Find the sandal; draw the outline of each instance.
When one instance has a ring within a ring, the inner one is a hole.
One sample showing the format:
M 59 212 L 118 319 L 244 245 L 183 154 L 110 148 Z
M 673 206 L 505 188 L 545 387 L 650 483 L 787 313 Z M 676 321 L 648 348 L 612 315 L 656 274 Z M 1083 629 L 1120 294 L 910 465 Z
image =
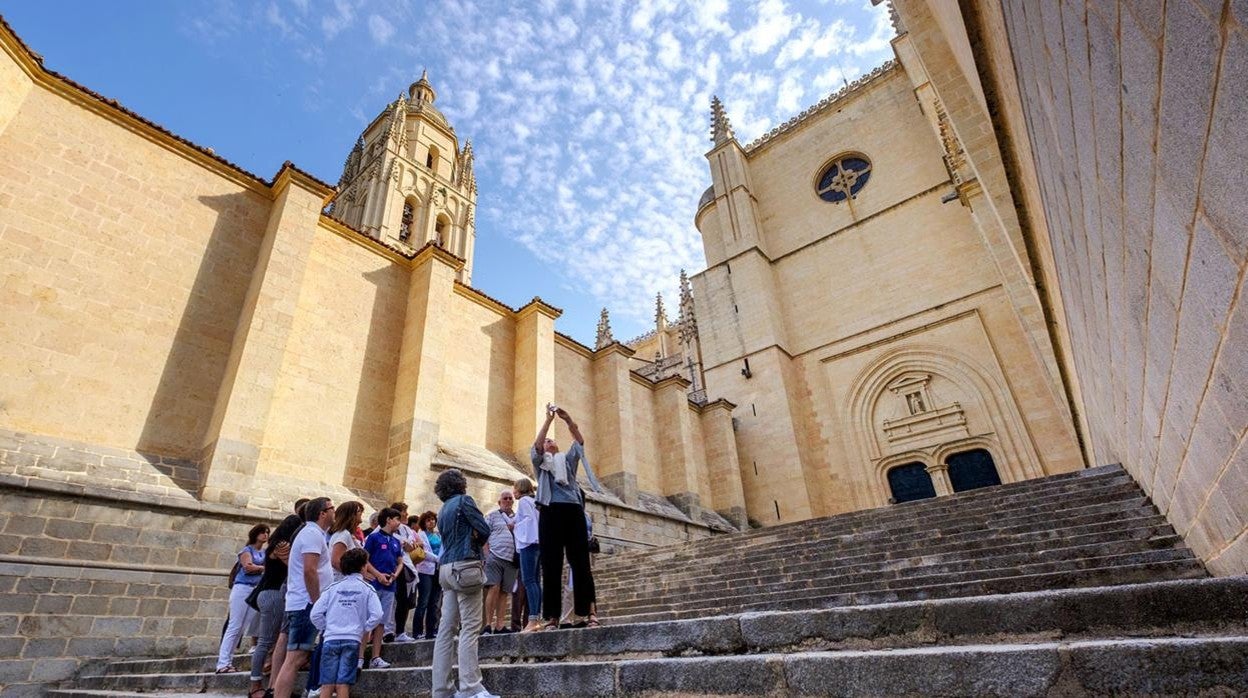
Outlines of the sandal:
M 250 691 L 247 698 L 265 698 L 269 695 L 270 689 L 258 688 Z
M 236 673 L 239 671 L 231 665 L 226 666 L 215 670 L 215 674 L 221 674 Z
M 595 614 L 590 614 L 587 621 L 585 625 L 586 628 L 598 628 L 602 627 L 601 623 L 600 623 Z
M 544 631 L 557 630 L 561 628 L 557 620 L 549 620 L 542 626 L 541 630 Z

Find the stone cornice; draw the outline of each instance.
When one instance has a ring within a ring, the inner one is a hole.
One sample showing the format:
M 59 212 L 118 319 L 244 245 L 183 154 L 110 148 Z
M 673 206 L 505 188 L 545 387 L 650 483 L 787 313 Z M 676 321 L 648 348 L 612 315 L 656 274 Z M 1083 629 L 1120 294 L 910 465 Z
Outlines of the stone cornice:
M 322 214 L 319 219 L 319 225 L 323 228 L 340 236 L 356 244 L 397 264 L 408 265 L 411 258 L 410 251 L 405 251 L 370 236 L 350 226 L 335 218 Z
M 275 197 L 288 186 L 294 184 L 302 187 L 321 197 L 323 206 L 328 205 L 329 201 L 333 199 L 336 193 L 335 188 L 294 165 L 291 161 L 287 160 L 283 164 L 273 179 L 271 196 Z
M 635 352 L 627 346 L 617 341 L 614 341 L 609 344 L 593 352 L 595 360 L 615 354 L 619 354 L 627 358 L 632 358 Z
M 412 257 L 412 266 L 419 266 L 431 260 L 436 260 L 449 266 L 456 271 L 460 271 L 464 267 L 466 260 L 453 254 L 431 240 L 416 251 Z
M 517 311 L 504 303 L 456 279 L 454 283 L 454 290 L 456 294 L 495 312 L 504 317 L 513 318 Z
M 554 320 L 562 315 L 562 310 L 545 302 L 539 297 L 535 297 L 516 311 L 516 315 L 517 319 L 521 319 L 535 312 L 538 312 Z
M 687 390 L 691 383 L 690 381 L 682 376 L 674 374 L 663 378 L 653 382 L 654 389 L 657 391 L 669 388 L 673 386 L 679 387 L 682 391 Z
M 566 348 L 570 349 L 586 358 L 594 358 L 595 354 L 594 350 L 587 346 L 577 341 L 571 337 L 560 332 L 555 331 L 555 342 Z
M 900 62 L 890 59 L 853 82 L 831 94 L 787 121 L 773 128 L 744 147 L 745 154 L 751 156 L 777 138 L 793 130 L 806 121 L 836 106 L 843 106 L 844 102 L 860 93 L 866 88 L 886 76 L 891 75 L 902 68 Z

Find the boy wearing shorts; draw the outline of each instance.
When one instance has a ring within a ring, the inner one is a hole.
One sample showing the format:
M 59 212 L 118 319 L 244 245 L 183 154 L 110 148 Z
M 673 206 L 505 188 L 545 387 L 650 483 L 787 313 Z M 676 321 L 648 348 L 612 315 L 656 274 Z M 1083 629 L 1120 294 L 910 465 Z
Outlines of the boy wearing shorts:
M 357 659 L 360 655 L 360 639 L 365 631 L 376 627 L 382 620 L 382 607 L 376 592 L 363 578 L 361 573 L 368 562 L 368 553 L 362 549 L 352 549 L 343 554 L 340 560 L 340 568 L 344 578 L 329 587 L 314 604 L 311 613 L 311 622 L 322 632 L 323 644 L 320 660 L 320 680 L 322 687 L 322 695 L 349 698 L 350 687 L 356 682 L 358 671 Z
M 378 527 L 365 539 L 364 550 L 368 552 L 373 567 L 381 576 L 371 582 L 383 608 L 383 621 L 386 616 L 393 613 L 396 587 L 395 579 L 400 571 L 401 559 L 405 553 L 402 549 L 402 542 L 394 535 L 401 522 L 401 513 L 392 508 L 383 508 L 378 515 Z M 391 665 L 380 656 L 384 630 L 384 626 L 373 629 L 371 640 L 373 651 L 373 657 L 369 664 L 370 668 L 384 669 Z

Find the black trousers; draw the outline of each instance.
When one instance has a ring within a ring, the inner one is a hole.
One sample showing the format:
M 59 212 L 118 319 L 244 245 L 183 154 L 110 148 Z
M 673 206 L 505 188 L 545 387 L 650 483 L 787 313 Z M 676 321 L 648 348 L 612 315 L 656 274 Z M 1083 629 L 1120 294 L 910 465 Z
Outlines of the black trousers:
M 595 589 L 590 566 L 588 546 L 588 531 L 583 508 L 579 504 L 553 503 L 542 507 L 539 519 L 539 543 L 541 547 L 541 558 L 543 593 L 542 613 L 545 620 L 557 620 L 561 617 L 562 573 L 565 556 L 572 571 L 574 610 L 577 615 L 588 616 L 595 597 Z
M 408 617 L 416 603 L 416 599 L 407 592 L 407 579 L 414 577 L 414 573 L 407 569 L 404 563 L 400 560 L 400 569 L 402 573 L 396 583 L 395 614 L 395 631 L 396 635 L 406 632 Z M 413 626 L 419 635 L 420 619 L 416 619 Z

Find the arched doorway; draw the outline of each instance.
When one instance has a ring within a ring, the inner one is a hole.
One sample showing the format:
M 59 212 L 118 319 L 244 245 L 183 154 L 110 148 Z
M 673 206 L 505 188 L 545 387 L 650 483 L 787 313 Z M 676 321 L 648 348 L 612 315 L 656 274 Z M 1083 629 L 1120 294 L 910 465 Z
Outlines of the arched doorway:
M 919 462 L 913 462 L 896 466 L 887 471 L 887 478 L 893 501 L 897 503 L 936 497 L 936 492 L 930 476 L 924 464 Z
M 948 467 L 948 473 L 953 491 L 958 492 L 1002 484 L 1001 480 L 990 452 L 983 448 L 965 451 L 948 456 L 946 460 Z

